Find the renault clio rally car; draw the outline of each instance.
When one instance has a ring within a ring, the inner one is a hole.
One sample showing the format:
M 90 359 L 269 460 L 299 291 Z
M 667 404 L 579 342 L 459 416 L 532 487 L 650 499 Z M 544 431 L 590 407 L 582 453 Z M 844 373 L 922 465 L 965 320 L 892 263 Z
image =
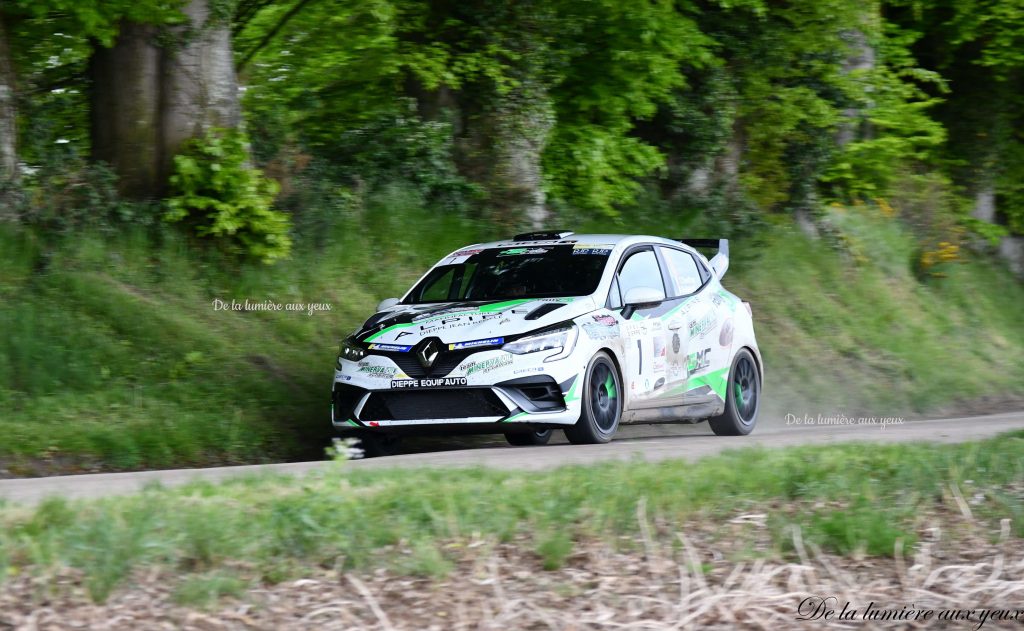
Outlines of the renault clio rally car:
M 720 284 L 729 262 L 727 240 L 672 240 L 658 237 L 538 232 L 516 235 L 513 239 L 464 247 L 441 259 L 400 299 L 385 299 L 363 326 L 342 342 L 334 375 L 331 421 L 341 433 L 357 434 L 370 455 L 390 452 L 401 434 L 426 432 L 503 433 L 514 446 L 546 444 L 554 429 L 561 429 L 572 443 L 606 443 L 621 424 L 707 421 L 717 435 L 746 435 L 757 422 L 764 367 L 754 335 L 751 307 Z M 718 248 L 710 262 L 696 248 Z

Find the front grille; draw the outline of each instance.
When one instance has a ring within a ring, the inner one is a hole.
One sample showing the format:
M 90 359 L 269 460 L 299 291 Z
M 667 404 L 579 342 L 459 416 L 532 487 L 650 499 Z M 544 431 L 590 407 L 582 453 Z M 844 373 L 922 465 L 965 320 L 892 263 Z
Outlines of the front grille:
M 441 350 L 432 367 L 424 368 L 421 364 L 415 352 L 399 353 L 381 353 L 391 360 L 406 374 L 411 378 L 434 377 L 445 377 L 465 359 L 476 351 L 453 351 Z
M 507 416 L 508 409 L 490 388 L 466 388 L 411 391 L 381 391 L 372 393 L 361 410 L 360 420 L 364 422 L 378 420 L 411 420 L 424 418 L 435 419 L 454 419 L 487 416 Z

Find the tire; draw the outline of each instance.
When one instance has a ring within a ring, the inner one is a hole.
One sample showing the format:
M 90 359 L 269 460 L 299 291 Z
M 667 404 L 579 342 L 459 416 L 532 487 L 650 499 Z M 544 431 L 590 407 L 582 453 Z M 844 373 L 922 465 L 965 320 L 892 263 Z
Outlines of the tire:
M 550 429 L 526 432 L 510 432 L 505 434 L 506 439 L 512 446 L 538 446 L 545 445 L 549 442 L 554 430 Z
M 364 453 L 364 457 L 370 458 L 374 457 L 389 456 L 398 453 L 401 443 L 401 437 L 395 434 L 377 433 L 366 432 L 360 435 L 360 447 Z
M 709 419 L 709 425 L 714 433 L 719 436 L 733 436 L 748 435 L 755 428 L 760 403 L 761 381 L 756 362 L 750 351 L 742 348 L 734 358 L 729 375 L 726 396 L 726 406 L 723 414 Z
M 622 414 L 623 403 L 621 381 L 618 370 L 606 352 L 599 352 L 592 359 L 585 374 L 581 415 L 576 424 L 563 430 L 567 438 L 572 444 L 593 444 L 609 442 L 617 430 Z

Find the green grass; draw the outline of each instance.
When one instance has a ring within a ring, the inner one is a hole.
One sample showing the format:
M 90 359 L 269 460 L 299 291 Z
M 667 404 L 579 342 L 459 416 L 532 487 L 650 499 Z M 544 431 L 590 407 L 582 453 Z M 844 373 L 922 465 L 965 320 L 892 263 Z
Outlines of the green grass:
M 84 234 L 50 242 L 32 231 L 0 224 L 0 465 L 16 473 L 228 464 L 320 457 L 329 441 L 329 381 L 338 342 L 368 316 L 381 298 L 399 295 L 442 254 L 468 243 L 507 236 L 512 231 L 428 210 L 393 191 L 372 198 L 367 210 L 342 217 L 313 243 L 299 244 L 293 259 L 274 266 L 236 264 L 167 233 L 157 240 L 136 232 L 113 238 Z M 788 223 L 766 227 L 757 237 L 734 243 L 732 267 L 724 284 L 753 304 L 757 333 L 766 360 L 766 413 L 835 413 L 896 416 L 928 411 L 981 397 L 1024 397 L 1024 320 L 1020 316 L 1024 287 L 1002 269 L 980 258 L 952 268 L 948 278 L 922 284 L 909 273 L 914 244 L 897 223 L 866 207 L 831 217 L 848 246 L 844 251 L 806 237 Z M 628 226 L 601 218 L 584 221 L 587 230 L 683 235 L 691 218 L 638 213 Z M 315 314 L 213 311 L 213 299 L 331 303 L 332 312 Z M 851 252 L 869 254 L 860 264 Z
M 207 574 L 191 575 L 186 577 L 176 586 L 172 596 L 173 600 L 180 605 L 203 609 L 213 607 L 222 597 L 238 596 L 250 586 L 249 582 L 233 574 L 225 572 L 212 572 Z
M 477 469 L 460 470 L 346 470 L 342 464 L 306 478 L 251 477 L 217 485 L 204 482 L 173 490 L 152 487 L 137 495 L 90 501 L 51 500 L 34 508 L 11 506 L 0 508 L 0 575 L 43 574 L 62 567 L 79 568 L 93 598 L 102 602 L 135 568 L 157 566 L 184 576 L 178 597 L 195 604 L 253 581 L 275 582 L 298 576 L 311 566 L 363 569 L 386 566 L 407 574 L 441 578 L 451 570 L 455 554 L 471 541 L 512 542 L 536 553 L 540 567 L 552 570 L 563 565 L 580 542 L 599 540 L 622 546 L 639 546 L 641 511 L 653 536 L 671 545 L 675 533 L 694 523 L 720 523 L 741 513 L 770 513 L 776 555 L 787 555 L 794 526 L 800 526 L 804 540 L 841 554 L 892 555 L 898 540 L 907 551 L 919 530 L 933 524 L 936 513 L 950 514 L 949 495 L 953 483 L 970 497 L 983 493 L 985 500 L 972 506 L 975 517 L 990 530 L 1003 517 L 1021 514 L 1020 488 L 1024 480 L 1024 431 L 981 442 L 955 445 L 844 445 L 773 450 L 746 448 L 688 464 L 680 461 L 618 463 L 565 467 L 543 474 Z

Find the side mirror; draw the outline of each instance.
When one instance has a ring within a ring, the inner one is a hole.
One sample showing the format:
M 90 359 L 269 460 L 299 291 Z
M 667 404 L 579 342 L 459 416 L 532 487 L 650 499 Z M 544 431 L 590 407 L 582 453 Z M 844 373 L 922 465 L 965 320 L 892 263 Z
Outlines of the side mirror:
M 623 302 L 628 307 L 635 307 L 648 304 L 659 303 L 665 300 L 666 297 L 663 289 L 642 286 L 640 287 L 633 287 L 626 292 Z
M 378 304 L 377 308 L 377 312 L 385 311 L 396 305 L 400 302 L 400 298 L 388 298 L 383 300 Z
M 624 308 L 621 315 L 625 319 L 630 319 L 638 306 L 659 303 L 665 300 L 666 297 L 663 289 L 658 289 L 650 287 L 633 287 L 626 292 L 623 300 L 624 304 Z

